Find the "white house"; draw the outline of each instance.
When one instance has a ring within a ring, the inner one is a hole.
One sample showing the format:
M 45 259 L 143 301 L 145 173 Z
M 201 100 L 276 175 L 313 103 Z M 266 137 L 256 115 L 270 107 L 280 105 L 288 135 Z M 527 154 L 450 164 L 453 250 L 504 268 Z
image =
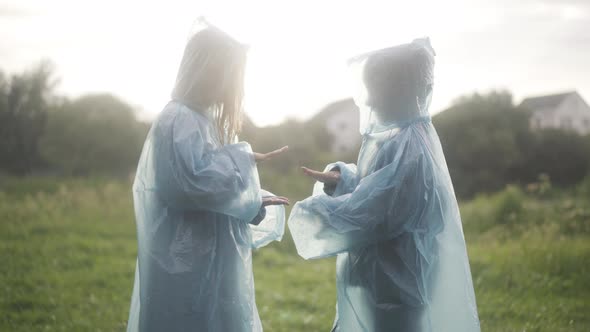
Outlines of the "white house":
M 330 104 L 325 107 L 309 121 L 323 123 L 327 132 L 333 137 L 332 141 L 331 152 L 335 154 L 346 154 L 356 152 L 360 146 L 361 136 L 359 132 L 359 112 L 357 107 L 351 99 L 345 99 Z
M 546 128 L 554 128 L 574 131 L 582 135 L 590 134 L 590 107 L 576 91 L 571 92 L 535 97 L 525 98 L 519 106 L 532 111 L 531 120 L 531 127 L 535 129 Z

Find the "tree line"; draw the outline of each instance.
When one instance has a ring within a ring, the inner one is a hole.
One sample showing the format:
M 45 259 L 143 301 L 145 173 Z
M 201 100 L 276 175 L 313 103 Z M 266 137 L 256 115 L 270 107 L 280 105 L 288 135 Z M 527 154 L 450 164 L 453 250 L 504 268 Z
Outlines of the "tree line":
M 433 117 L 433 121 L 441 140 L 449 169 L 458 197 L 468 198 L 480 192 L 492 192 L 502 189 L 508 184 L 524 185 L 536 182 L 541 178 L 548 178 L 556 186 L 569 186 L 577 183 L 590 173 L 590 136 L 582 136 L 572 131 L 556 129 L 531 129 L 530 122 L 531 110 L 521 108 L 515 105 L 510 92 L 500 91 L 482 95 L 476 94 L 460 98 L 448 109 Z
M 52 66 L 46 62 L 24 72 L 10 76 L 0 71 L 0 172 L 14 175 L 45 174 L 69 176 L 107 175 L 126 176 L 135 169 L 142 145 L 150 125 L 137 120 L 135 108 L 111 94 L 91 94 L 72 99 L 57 95 L 54 88 L 56 80 Z M 559 130 L 531 130 L 529 123 L 530 111 L 515 106 L 511 94 L 505 91 L 471 95 L 460 98 L 448 109 L 433 117 L 433 122 L 439 134 L 458 197 L 468 198 L 479 192 L 491 192 L 499 190 L 509 184 L 526 184 L 537 181 L 540 176 L 549 177 L 555 185 L 567 186 L 579 182 L 590 170 L 590 137 L 583 137 L 571 132 Z M 305 122 L 290 120 L 276 126 L 257 128 L 245 117 L 241 138 L 250 142 L 257 151 L 266 151 L 285 145 L 291 146 L 288 154 L 264 165 L 265 171 L 284 176 L 295 173 L 300 165 L 322 168 L 326 163 L 335 160 L 354 162 L 356 155 L 331 155 L 330 150 L 332 137 L 326 131 L 321 116 Z
M 45 62 L 22 73 L 9 76 L 0 71 L 0 171 L 15 175 L 46 174 L 72 176 L 84 176 L 93 174 L 112 175 L 127 175 L 135 166 L 149 125 L 136 120 L 136 112 L 130 105 L 109 94 L 94 94 L 72 99 L 57 95 L 54 90 L 56 80 L 51 64 Z

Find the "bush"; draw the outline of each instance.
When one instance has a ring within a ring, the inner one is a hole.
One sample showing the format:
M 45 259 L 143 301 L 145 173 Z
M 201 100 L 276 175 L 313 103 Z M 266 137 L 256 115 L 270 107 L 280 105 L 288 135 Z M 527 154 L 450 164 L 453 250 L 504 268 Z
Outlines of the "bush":
M 488 237 L 492 239 L 511 239 L 532 232 L 539 232 L 557 237 L 590 234 L 590 177 L 573 189 L 552 188 L 543 177 L 533 190 L 529 189 L 526 193 L 517 186 L 509 185 L 504 190 L 494 194 L 481 194 L 472 200 L 461 204 L 461 213 L 465 232 L 471 237 Z M 541 192 L 537 189 L 545 187 Z
M 136 166 L 149 125 L 136 122 L 134 111 L 130 106 L 113 96 L 104 94 L 85 96 L 65 104 L 49 113 L 48 123 L 44 135 L 41 140 L 41 153 L 50 166 L 59 173 L 67 175 L 110 174 L 111 175 L 128 175 Z
M 530 181 L 540 174 L 546 174 L 551 178 L 551 182 L 558 186 L 571 186 L 578 183 L 587 175 L 590 168 L 590 151 L 587 140 L 576 133 L 553 129 L 546 129 L 534 132 L 534 144 L 530 147 L 527 160 L 525 166 L 521 172 L 524 179 Z
M 503 191 L 494 196 L 492 201 L 496 206 L 493 216 L 496 220 L 498 224 L 513 225 L 520 220 L 526 196 L 518 186 L 510 185 Z
M 590 198 L 590 173 L 589 175 L 585 177 L 585 179 L 578 184 L 576 188 L 576 191 L 578 195 L 585 196 L 589 198 Z
M 464 199 L 471 198 L 481 192 L 495 192 L 510 184 L 526 185 L 537 180 L 540 175 L 544 174 L 550 178 L 554 185 L 564 187 L 571 186 L 581 181 L 590 171 L 590 138 L 581 136 L 573 132 L 553 129 L 548 129 L 531 131 L 529 125 L 529 112 L 514 106 L 510 94 L 506 92 L 493 92 L 486 95 L 477 94 L 459 99 L 451 108 L 436 115 L 433 120 L 445 152 L 450 173 L 458 196 Z
M 470 198 L 479 192 L 491 192 L 500 190 L 505 186 L 518 180 L 518 171 L 526 160 L 523 153 L 531 143 L 527 112 L 515 107 L 512 102 L 512 96 L 506 92 L 493 92 L 487 95 L 474 95 L 460 99 L 449 109 L 436 115 L 433 120 L 443 146 L 449 169 L 458 196 L 462 198 Z

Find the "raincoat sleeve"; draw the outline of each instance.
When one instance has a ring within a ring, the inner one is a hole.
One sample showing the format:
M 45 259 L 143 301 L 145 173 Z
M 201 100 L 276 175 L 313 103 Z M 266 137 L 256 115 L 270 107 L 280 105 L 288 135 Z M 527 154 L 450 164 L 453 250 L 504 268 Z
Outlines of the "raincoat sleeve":
M 230 144 L 219 147 L 211 143 L 206 134 L 208 129 L 205 122 L 191 115 L 179 114 L 172 124 L 172 138 L 171 153 L 166 156 L 172 160 L 159 160 L 165 166 L 159 168 L 166 171 L 159 178 L 158 185 L 162 198 L 168 205 L 185 209 L 195 209 L 212 211 L 232 216 L 248 222 L 254 219 L 259 212 L 262 204 L 261 191 L 256 165 L 252 150 L 249 144 L 245 142 Z
M 338 171 L 340 174 L 340 179 L 336 185 L 323 185 L 322 189 L 324 193 L 330 196 L 336 197 L 347 193 L 351 193 L 355 188 L 358 184 L 357 169 L 355 164 L 347 164 L 343 162 L 339 161 L 338 162 L 332 163 L 326 166 L 324 172 L 333 171 Z
M 250 228 L 252 235 L 252 248 L 260 248 L 268 244 L 273 241 L 281 241 L 285 227 L 285 208 L 281 205 L 274 205 L 272 206 L 268 206 L 261 208 L 262 212 L 250 223 Z M 262 196 L 273 196 L 275 195 L 262 189 Z M 256 223 L 259 218 L 260 220 Z
M 392 161 L 373 173 L 363 178 L 352 192 L 335 197 L 324 195 L 317 195 L 295 204 L 291 213 L 288 223 L 299 254 L 305 259 L 326 257 L 393 237 L 405 230 L 427 227 L 421 224 L 424 219 L 424 213 L 433 194 L 433 182 L 429 165 L 424 154 L 406 151 L 416 149 L 407 149 L 396 154 Z
M 266 209 L 265 207 L 261 207 L 258 213 L 249 223 L 253 225 L 259 225 L 261 221 L 265 219 L 266 215 Z

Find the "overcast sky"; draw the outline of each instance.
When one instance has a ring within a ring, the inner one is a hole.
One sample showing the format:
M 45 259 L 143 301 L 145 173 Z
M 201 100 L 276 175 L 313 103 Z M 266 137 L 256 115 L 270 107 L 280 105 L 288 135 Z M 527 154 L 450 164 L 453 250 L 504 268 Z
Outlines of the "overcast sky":
M 493 89 L 509 89 L 518 101 L 526 96 L 576 90 L 590 103 L 590 0 L 519 0 L 381 1 L 175 1 L 134 1 L 0 0 L 0 70 L 11 73 L 19 72 L 44 59 L 53 60 L 60 80 L 58 91 L 71 97 L 90 92 L 112 92 L 140 109 L 143 117 L 152 119 L 167 102 L 183 49 L 196 18 L 203 15 L 241 40 L 251 45 L 247 77 L 246 110 L 258 125 L 276 124 L 288 117 L 306 119 L 328 102 L 351 95 L 344 61 L 357 53 L 411 41 L 414 37 L 429 36 L 437 53 L 436 81 L 432 111 L 437 112 L 445 108 L 458 96 L 476 91 L 484 92 Z

